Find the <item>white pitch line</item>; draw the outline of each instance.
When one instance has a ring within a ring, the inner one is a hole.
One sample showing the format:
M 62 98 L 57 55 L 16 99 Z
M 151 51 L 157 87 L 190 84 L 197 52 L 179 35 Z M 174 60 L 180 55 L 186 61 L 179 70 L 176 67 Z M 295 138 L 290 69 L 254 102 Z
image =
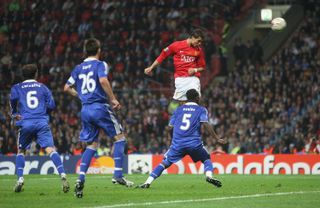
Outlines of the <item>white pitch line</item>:
M 59 179 L 59 176 L 57 175 L 52 176 L 54 177 L 46 177 L 32 178 L 28 178 L 28 175 L 25 175 L 25 180 L 54 180 Z M 113 175 L 105 176 L 99 175 L 101 176 L 96 175 L 92 177 L 92 178 L 93 179 L 98 178 L 110 178 L 111 180 L 112 176 Z M 0 174 L 0 180 L 3 181 L 15 181 L 16 179 L 16 177 L 12 177 L 11 179 L 1 179 L 2 174 L 1 176 Z M 74 179 L 79 177 L 75 175 L 71 176 L 67 175 L 67 179 Z M 138 176 L 140 179 L 140 177 L 144 177 L 144 178 L 148 177 L 148 175 L 135 175 L 136 178 Z M 91 178 L 90 176 L 93 176 L 90 174 L 86 175 L 87 178 Z M 130 177 L 129 175 L 128 177 Z M 88 179 L 90 180 L 91 180 L 91 179 Z
M 162 205 L 168 204 L 185 203 L 202 202 L 213 201 L 217 201 L 233 199 L 238 199 L 255 198 L 271 196 L 281 196 L 286 195 L 305 194 L 316 193 L 320 193 L 320 189 L 319 191 L 308 191 L 288 192 L 269 193 L 261 194 L 246 195 L 238 196 L 221 197 L 213 198 L 198 199 L 182 200 L 162 201 L 157 202 L 153 202 L 135 203 L 118 204 L 102 206 L 96 206 L 92 208 L 110 208 L 123 207 L 142 206 Z

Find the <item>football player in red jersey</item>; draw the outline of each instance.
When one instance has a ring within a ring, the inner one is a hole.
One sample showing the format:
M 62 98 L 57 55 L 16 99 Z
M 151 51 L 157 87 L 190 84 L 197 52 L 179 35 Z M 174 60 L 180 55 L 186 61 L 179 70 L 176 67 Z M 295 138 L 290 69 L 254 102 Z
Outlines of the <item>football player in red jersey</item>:
M 190 36 L 186 39 L 181 41 L 176 41 L 171 44 L 163 50 L 156 60 L 149 67 L 145 68 L 144 73 L 148 75 L 152 75 L 152 70 L 162 63 L 168 56 L 173 56 L 174 66 L 175 90 L 174 94 L 173 99 L 179 101 L 186 101 L 186 92 L 190 89 L 196 89 L 200 95 L 200 72 L 204 71 L 206 66 L 204 53 L 201 47 L 202 42 L 204 38 L 201 29 L 196 29 L 191 32 Z

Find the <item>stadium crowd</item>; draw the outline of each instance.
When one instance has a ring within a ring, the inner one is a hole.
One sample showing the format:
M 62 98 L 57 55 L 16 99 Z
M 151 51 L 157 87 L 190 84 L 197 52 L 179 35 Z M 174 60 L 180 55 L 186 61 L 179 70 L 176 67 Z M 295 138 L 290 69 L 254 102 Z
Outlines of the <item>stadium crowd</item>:
M 225 3 L 223 12 L 217 12 L 211 1 L 191 1 L 139 0 L 135 1 L 84 1 L 76 2 L 71 0 L 63 1 L 55 1 L 27 2 L 23 5 L 18 1 L 10 1 L 7 8 L 1 10 L 0 31 L 5 34 L 0 39 L 0 81 L 0 154 L 16 154 L 16 132 L 10 117 L 8 101 L 8 90 L 12 84 L 18 82 L 21 76 L 20 68 L 23 63 L 37 62 L 42 70 L 38 81 L 45 83 L 53 92 L 57 107 L 50 117 L 53 136 L 59 153 L 64 154 L 80 154 L 85 147 L 78 141 L 81 126 L 79 115 L 81 107 L 78 101 L 63 93 L 62 88 L 72 69 L 81 60 L 83 39 L 93 36 L 101 40 L 104 48 L 103 59 L 107 61 L 111 67 L 111 82 L 123 107 L 117 114 L 128 135 L 128 153 L 147 153 L 160 154 L 167 150 L 171 141 L 171 134 L 167 126 L 173 104 L 163 92 L 149 89 L 149 81 L 143 76 L 143 70 L 168 43 L 185 33 L 192 27 L 203 26 L 209 30 L 206 51 L 207 58 L 216 51 L 212 44 L 221 41 L 223 22 L 233 18 L 240 12 L 237 3 Z M 318 42 L 319 36 L 317 32 L 319 9 L 308 13 L 302 26 L 287 46 L 267 63 L 252 58 L 250 51 L 238 61 L 233 71 L 229 73 L 225 81 L 216 86 L 211 85 L 203 92 L 202 101 L 209 111 L 211 124 L 215 126 L 217 132 L 229 140 L 225 146 L 220 146 L 205 135 L 204 142 L 209 151 L 217 153 L 302 153 L 307 152 L 320 153 L 320 104 L 313 108 L 308 108 L 308 104 L 319 94 L 320 76 L 317 70 L 320 53 Z M 307 108 L 304 118 L 299 122 L 294 132 L 289 132 L 282 140 L 276 139 L 277 131 L 300 113 Z M 98 155 L 110 155 L 113 142 L 101 133 Z M 32 145 L 30 154 L 44 154 L 42 150 Z M 163 74 L 159 73 L 153 78 L 158 82 L 164 82 Z M 169 70 L 173 68 L 169 60 L 161 67 Z M 207 12 L 198 14 L 199 8 Z M 210 36 L 211 32 L 220 36 Z

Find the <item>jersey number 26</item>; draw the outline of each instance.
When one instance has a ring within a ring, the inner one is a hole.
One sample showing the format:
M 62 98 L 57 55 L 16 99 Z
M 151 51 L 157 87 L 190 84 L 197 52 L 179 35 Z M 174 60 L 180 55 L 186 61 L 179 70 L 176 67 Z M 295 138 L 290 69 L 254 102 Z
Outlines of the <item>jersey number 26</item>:
M 82 79 L 83 83 L 82 81 L 81 92 L 83 94 L 87 94 L 88 92 L 92 92 L 94 91 L 96 87 L 96 83 L 94 79 L 92 79 L 93 73 L 92 71 L 87 74 L 79 74 L 79 79 Z

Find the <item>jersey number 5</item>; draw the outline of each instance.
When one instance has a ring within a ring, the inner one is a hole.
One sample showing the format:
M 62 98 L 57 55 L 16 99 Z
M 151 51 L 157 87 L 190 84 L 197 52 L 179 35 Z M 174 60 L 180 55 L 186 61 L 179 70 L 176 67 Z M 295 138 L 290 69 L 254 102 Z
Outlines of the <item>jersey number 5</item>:
M 83 94 L 87 94 L 88 92 L 92 92 L 94 91 L 96 87 L 96 83 L 95 80 L 91 78 L 93 76 L 93 72 L 92 71 L 87 74 L 80 74 L 78 78 L 83 80 L 81 88 L 81 93 Z
M 183 125 L 180 126 L 180 129 L 183 130 L 188 130 L 190 126 L 190 119 L 192 115 L 193 114 L 184 114 L 182 120 Z
M 28 93 L 27 91 L 26 97 L 27 105 L 30 109 L 34 109 L 38 107 L 39 103 L 39 101 L 37 97 L 35 96 L 37 93 L 37 91 L 29 91 Z

